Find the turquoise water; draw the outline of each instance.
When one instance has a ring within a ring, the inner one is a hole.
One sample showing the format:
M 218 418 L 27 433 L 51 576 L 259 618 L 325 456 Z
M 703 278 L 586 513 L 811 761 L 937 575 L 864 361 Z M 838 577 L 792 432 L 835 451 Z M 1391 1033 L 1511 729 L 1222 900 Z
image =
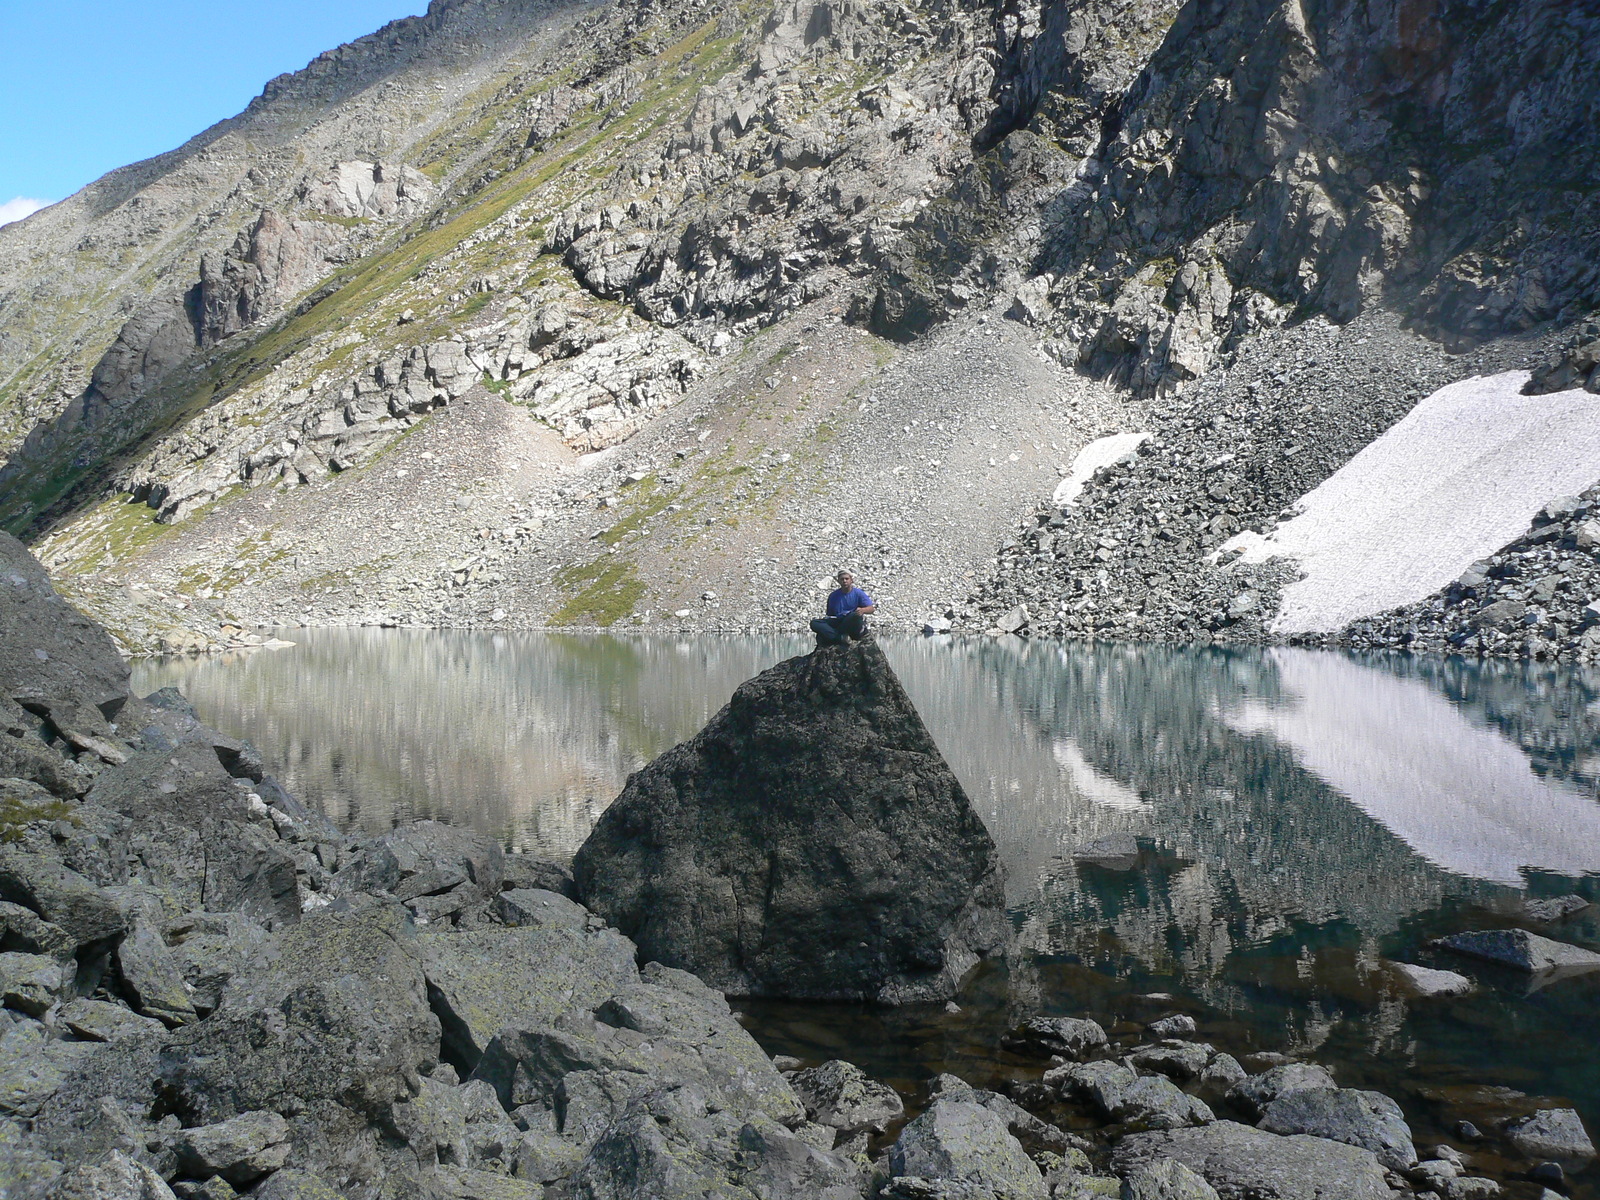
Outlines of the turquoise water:
M 1185 1009 L 1219 1047 L 1297 1052 L 1333 1065 L 1342 1082 L 1386 1091 L 1400 1099 L 1422 1142 L 1439 1139 L 1462 1117 L 1486 1124 L 1532 1103 L 1493 1088 L 1574 1103 L 1600 1133 L 1600 974 L 1565 980 L 1529 993 L 1526 979 L 1444 957 L 1427 943 L 1446 931 L 1516 924 L 1525 898 L 1578 892 L 1600 901 L 1600 673 L 1568 668 L 1266 650 L 903 639 L 884 641 L 889 657 L 1000 848 L 1021 955 L 972 979 L 959 1014 L 745 1003 L 752 1028 L 771 1050 L 814 1060 L 842 1054 L 908 1089 L 940 1068 L 996 1081 L 1031 1070 L 996 1050 L 1003 1028 L 1031 1012 L 1094 1013 L 1110 1026 Z M 374 630 L 294 630 L 292 649 L 139 666 L 140 691 L 176 682 L 210 723 L 256 742 L 290 789 L 348 828 L 372 831 L 424 816 L 475 824 L 520 850 L 568 858 L 632 771 L 700 728 L 742 680 L 807 645 L 785 637 L 623 638 Z M 1481 982 L 1473 996 L 1416 1002 L 1397 992 L 1381 963 L 1392 958 L 1461 970 Z M 1108 833 L 1134 834 L 1143 853 L 1131 872 L 1076 868 L 1072 849 Z M 1600 904 L 1543 933 L 1600 950 Z

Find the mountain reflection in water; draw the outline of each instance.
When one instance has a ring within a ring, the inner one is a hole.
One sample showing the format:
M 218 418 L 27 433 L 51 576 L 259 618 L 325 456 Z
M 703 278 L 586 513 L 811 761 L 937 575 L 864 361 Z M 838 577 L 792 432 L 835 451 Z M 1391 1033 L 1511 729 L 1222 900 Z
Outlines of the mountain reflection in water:
M 1446 1088 L 1483 1081 L 1570 1099 L 1589 1120 L 1600 1119 L 1600 1060 L 1593 1054 L 1600 976 L 1566 981 L 1526 998 L 1526 981 L 1476 972 L 1485 986 L 1465 1000 L 1411 1004 L 1379 966 L 1385 956 L 1462 969 L 1427 947 L 1441 932 L 1513 921 L 1521 897 L 1578 891 L 1600 899 L 1600 673 L 1581 669 L 1302 651 L 1072 644 L 1003 640 L 885 639 L 885 650 L 997 843 L 1008 873 L 1008 897 L 1024 949 L 1005 987 L 979 979 L 960 1016 L 838 1011 L 820 1020 L 815 1006 L 746 1003 L 768 1050 L 820 1057 L 843 1053 L 881 1077 L 903 1083 L 948 1068 L 977 1080 L 994 1070 L 999 1031 L 1021 1011 L 1094 1012 L 1106 1021 L 1154 1016 L 1142 992 L 1169 992 L 1216 1015 L 1208 1036 L 1230 1050 L 1257 1047 L 1314 1053 L 1351 1086 L 1378 1087 L 1426 1110 Z M 364 630 L 294 630 L 288 651 L 135 665 L 139 691 L 177 683 L 209 723 L 254 741 L 291 789 L 347 828 L 369 832 L 423 816 L 476 825 L 522 850 L 568 859 L 631 772 L 702 727 L 742 681 L 808 644 L 795 637 L 601 637 Z M 1073 850 L 1112 832 L 1139 838 L 1141 862 L 1128 873 L 1074 865 Z M 1550 933 L 1600 949 L 1600 905 Z
M 1439 665 L 1307 651 L 1069 644 L 1004 640 L 886 639 L 885 649 L 1002 851 L 1012 903 L 1030 947 L 1043 954 L 1107 952 L 1105 934 L 1150 969 L 1214 975 L 1236 943 L 1264 941 L 1292 924 L 1342 921 L 1374 938 L 1448 899 L 1481 901 L 1526 886 L 1531 871 L 1573 878 L 1600 871 L 1600 810 L 1591 773 L 1600 750 L 1595 714 L 1600 673 L 1502 664 Z M 421 816 L 464 822 L 504 835 L 512 847 L 567 859 L 631 772 L 699 729 L 740 682 L 807 644 L 796 637 L 602 637 L 373 630 L 295 630 L 292 650 L 140 665 L 135 680 L 142 691 L 175 682 L 217 726 L 255 741 L 292 789 L 345 827 L 373 832 Z M 1073 866 L 1074 848 L 1108 833 L 1133 833 L 1148 849 L 1141 878 L 1164 886 L 1128 888 L 1123 878 Z

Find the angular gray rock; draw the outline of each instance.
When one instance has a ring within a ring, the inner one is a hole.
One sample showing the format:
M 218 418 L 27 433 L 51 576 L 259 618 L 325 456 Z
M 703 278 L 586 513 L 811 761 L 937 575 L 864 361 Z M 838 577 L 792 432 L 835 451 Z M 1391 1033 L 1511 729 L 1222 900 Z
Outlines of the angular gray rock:
M 1134 1134 L 1117 1143 L 1113 1157 L 1113 1169 L 1124 1177 L 1139 1166 L 1165 1157 L 1177 1160 L 1205 1178 L 1223 1200 L 1392 1200 L 1393 1194 L 1386 1181 L 1384 1169 L 1372 1152 L 1319 1138 L 1302 1135 L 1280 1136 L 1229 1121 L 1220 1121 L 1203 1127 Z
M 1215 1116 L 1205 1103 L 1181 1090 L 1162 1075 L 1139 1075 L 1131 1068 L 1118 1063 L 1101 1061 L 1084 1064 L 1071 1064 L 1048 1071 L 1042 1080 L 1047 1087 L 1058 1088 L 1063 1097 L 1080 1099 L 1091 1103 L 1107 1120 L 1120 1122 L 1136 1129 L 1170 1129 L 1213 1122 Z
M 746 683 L 700 733 L 639 771 L 599 821 L 575 859 L 574 872 L 584 902 L 637 942 L 642 956 L 693 971 L 709 984 L 730 994 L 906 1002 L 948 999 L 971 965 L 1006 946 L 1009 932 L 995 847 L 875 642 L 826 647 L 779 664 Z
M 1178 1013 L 1165 1017 L 1151 1023 L 1147 1028 L 1147 1032 L 1159 1039 L 1180 1038 L 1196 1032 L 1197 1026 L 1195 1019 L 1187 1014 Z
M 891 1176 L 961 1185 L 997 1200 L 1045 1200 L 1044 1178 L 1000 1117 L 972 1101 L 941 1098 L 905 1127 L 889 1153 L 888 1168 Z
M 319 1176 L 311 1172 L 290 1168 L 274 1173 L 251 1193 L 253 1200 L 347 1200 L 342 1194 Z
M 0 898 L 28 909 L 65 932 L 77 948 L 120 935 L 125 930 L 125 921 L 117 903 L 90 880 L 58 862 L 17 848 L 0 846 Z
M 175 1200 L 174 1194 L 159 1175 L 148 1166 L 118 1150 L 113 1150 L 99 1162 L 76 1166 L 61 1177 L 49 1191 L 48 1200 Z
M 119 1004 L 78 997 L 62 1007 L 56 1018 L 58 1024 L 71 1030 L 76 1036 L 92 1041 L 114 1041 L 125 1036 L 141 1034 L 161 1034 L 165 1027 L 156 1019 L 140 1016 Z
M 1595 1147 L 1578 1113 L 1571 1109 L 1546 1109 L 1512 1122 L 1505 1129 L 1506 1136 L 1519 1152 L 1531 1158 L 1554 1160 L 1568 1166 L 1585 1164 L 1595 1158 Z
M 848 1062 L 833 1060 L 812 1069 L 801 1071 L 790 1078 L 790 1083 L 812 1121 L 835 1130 L 845 1137 L 864 1131 L 882 1132 L 888 1124 L 904 1114 L 904 1104 L 894 1089 L 870 1078 L 859 1068 Z
M 68 981 L 62 963 L 54 958 L 17 952 L 2 952 L 0 956 L 0 1004 L 34 1017 L 40 1017 L 60 999 Z
M 632 1097 L 606 1126 L 558 1194 L 589 1200 L 633 1200 L 646 1196 L 670 1200 L 693 1200 L 709 1196 L 735 1200 L 860 1200 L 863 1182 L 858 1167 L 840 1157 L 807 1144 L 782 1125 L 760 1114 L 742 1117 L 720 1110 L 693 1086 L 649 1088 Z
M 0 530 L 0 631 L 0 693 L 31 711 L 44 715 L 67 742 L 112 762 L 122 754 L 107 722 L 115 717 L 128 695 L 129 669 L 104 629 L 64 601 L 55 591 L 46 572 L 22 544 L 6 532 Z
M 1065 1017 L 1033 1017 L 1006 1035 L 1003 1041 L 1004 1048 L 1042 1056 L 1059 1055 L 1072 1059 L 1080 1059 L 1107 1044 L 1107 1036 L 1104 1029 L 1094 1020 Z
M 157 929 L 154 916 L 148 909 L 130 918 L 131 929 L 116 948 L 117 965 L 122 980 L 138 1012 L 173 1025 L 185 1024 L 195 1019 L 196 1012 L 190 1000 L 181 971 Z
M 1218 1200 L 1218 1194 L 1205 1179 L 1189 1167 L 1174 1159 L 1159 1158 L 1133 1166 L 1124 1179 L 1121 1191 L 1121 1200 Z
M 1263 1073 L 1241 1081 L 1228 1092 L 1228 1100 L 1258 1118 L 1270 1104 L 1279 1098 L 1297 1091 L 1322 1088 L 1335 1088 L 1337 1084 L 1326 1070 L 1313 1064 L 1289 1063 L 1271 1068 Z
M 294 1106 L 310 1120 L 334 1127 L 350 1113 L 376 1112 L 413 1096 L 419 1071 L 437 1061 L 441 1024 L 429 1007 L 417 936 L 398 905 L 374 905 L 353 913 L 326 910 L 283 932 L 266 953 L 232 980 L 217 1010 L 202 1022 L 176 1030 L 170 1037 L 162 1077 L 162 1087 L 200 1123 L 211 1124 L 249 1112 Z
M 1279 1134 L 1308 1134 L 1371 1150 L 1384 1165 L 1400 1172 L 1412 1166 L 1417 1159 L 1410 1129 L 1397 1103 L 1381 1093 L 1353 1089 L 1313 1088 L 1283 1093 L 1265 1108 L 1258 1127 Z
M 581 926 L 551 924 L 423 934 L 418 938 L 431 1006 L 441 1016 L 445 1049 L 459 1069 L 471 1073 L 492 1041 L 507 1030 L 547 1027 L 568 1010 L 588 1012 L 637 981 L 632 945 L 613 931 L 586 932 Z
M 179 1164 L 186 1174 L 198 1178 L 218 1176 L 235 1185 L 248 1184 L 284 1166 L 290 1152 L 290 1129 L 287 1122 L 276 1112 L 257 1111 L 246 1113 L 219 1123 L 183 1130 L 175 1140 L 174 1146 Z
M 1600 954 L 1519 929 L 1462 932 L 1440 939 L 1438 945 L 1462 954 L 1532 973 L 1581 973 L 1600 969 Z
M 1128 1064 L 1142 1071 L 1158 1073 L 1176 1080 L 1188 1080 L 1198 1077 L 1205 1069 L 1214 1054 L 1213 1048 L 1207 1044 L 1170 1040 L 1154 1046 L 1142 1047 L 1127 1057 Z

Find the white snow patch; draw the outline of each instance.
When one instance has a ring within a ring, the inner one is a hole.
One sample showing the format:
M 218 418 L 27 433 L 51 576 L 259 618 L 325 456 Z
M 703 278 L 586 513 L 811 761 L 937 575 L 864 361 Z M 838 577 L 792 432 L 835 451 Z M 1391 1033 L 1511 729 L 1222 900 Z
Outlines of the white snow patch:
M 1330 632 L 1360 619 L 1422 599 L 1459 577 L 1467 567 L 1519 537 L 1547 502 L 1582 491 L 1600 479 L 1600 398 L 1581 390 L 1534 396 L 1520 395 L 1527 371 L 1472 378 L 1438 390 L 1296 504 L 1299 513 L 1266 537 L 1247 531 L 1226 542 L 1218 553 L 1240 548 L 1243 562 L 1255 563 L 1278 557 L 1295 560 L 1305 577 L 1287 586 L 1273 628 L 1278 633 Z
M 1070 474 L 1059 483 L 1052 496 L 1052 506 L 1059 507 L 1074 505 L 1076 499 L 1095 472 L 1106 466 L 1119 462 L 1136 452 L 1138 446 L 1151 437 L 1150 432 L 1134 432 L 1112 435 L 1098 439 L 1084 446 L 1075 457 Z
M 1318 651 L 1282 648 L 1269 651 L 1287 698 L 1269 702 L 1251 698 L 1222 716 L 1240 734 L 1268 734 L 1292 749 L 1297 762 L 1405 842 L 1420 856 L 1454 874 L 1524 888 L 1526 869 L 1580 876 L 1600 869 L 1600 804 L 1576 786 L 1545 780 L 1535 773 L 1524 752 L 1501 733 L 1472 719 L 1427 684 L 1366 667 L 1344 656 Z

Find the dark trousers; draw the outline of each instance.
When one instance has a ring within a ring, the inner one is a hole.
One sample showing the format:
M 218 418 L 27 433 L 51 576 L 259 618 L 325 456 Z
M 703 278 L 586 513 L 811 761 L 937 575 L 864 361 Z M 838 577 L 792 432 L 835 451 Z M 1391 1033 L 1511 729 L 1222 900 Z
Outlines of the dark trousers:
M 860 612 L 854 611 L 839 617 L 827 617 L 815 619 L 810 622 L 810 628 L 817 636 L 820 644 L 835 644 L 843 641 L 847 637 L 859 640 L 866 631 L 866 619 Z

